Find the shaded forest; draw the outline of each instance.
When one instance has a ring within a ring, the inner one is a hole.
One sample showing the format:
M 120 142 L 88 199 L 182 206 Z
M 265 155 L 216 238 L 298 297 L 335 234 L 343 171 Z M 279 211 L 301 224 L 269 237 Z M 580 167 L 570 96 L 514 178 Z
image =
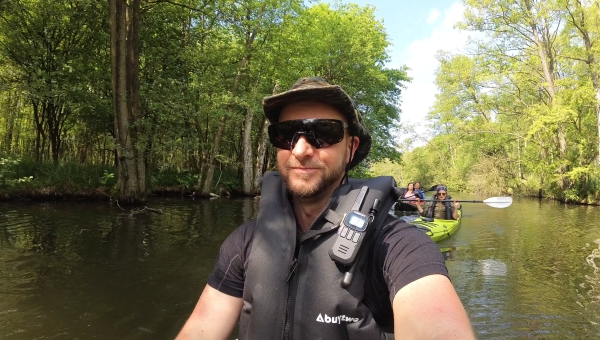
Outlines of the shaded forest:
M 374 146 L 368 161 L 356 174 L 365 174 L 368 164 L 385 158 L 400 159 L 393 137 L 400 113 L 399 103 L 402 86 L 408 79 L 405 69 L 387 69 L 389 40 L 382 23 L 374 18 L 374 8 L 337 3 L 305 5 L 303 1 L 209 0 L 16 0 L 0 4 L 0 145 L 2 186 L 63 191 L 102 187 L 123 202 L 144 202 L 148 192 L 168 185 L 189 188 L 202 197 L 214 193 L 255 194 L 262 173 L 274 168 L 274 151 L 266 140 L 266 122 L 262 113 L 262 97 L 288 89 L 299 77 L 318 75 L 344 88 L 356 101 L 374 137 Z
M 355 100 L 374 138 L 370 157 L 351 176 L 393 175 L 401 185 L 418 179 L 424 186 L 443 182 L 456 191 L 526 195 L 543 194 L 566 202 L 596 203 L 600 201 L 600 4 L 599 0 L 538 0 L 464 1 L 466 13 L 458 28 L 473 37 L 462 55 L 439 51 L 436 78 L 438 93 L 433 107 L 423 121 L 433 136 L 425 139 L 410 126 L 399 126 L 402 90 L 410 80 L 406 68 L 388 69 L 390 38 L 370 5 L 306 3 L 302 1 L 210 0 L 16 0 L 0 2 L 0 192 L 95 192 L 127 202 L 144 202 L 149 192 L 184 189 L 200 196 L 228 193 L 256 194 L 262 173 L 275 168 L 275 152 L 266 139 L 266 122 L 262 113 L 262 98 L 288 89 L 299 77 L 317 75 L 343 87 Z M 402 139 L 422 142 L 418 148 L 398 141 Z

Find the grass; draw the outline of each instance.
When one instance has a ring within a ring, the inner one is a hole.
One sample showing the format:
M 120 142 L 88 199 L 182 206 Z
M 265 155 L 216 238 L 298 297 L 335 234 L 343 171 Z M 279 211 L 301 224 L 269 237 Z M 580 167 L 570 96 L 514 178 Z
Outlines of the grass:
M 5 157 L 0 157 L 0 199 L 56 200 L 60 199 L 67 200 L 71 199 L 82 200 L 88 199 L 95 200 L 108 200 L 115 196 L 117 189 L 117 178 L 114 167 L 105 165 L 90 165 L 67 162 L 57 164 Z M 198 175 L 187 171 L 178 172 L 171 170 L 158 171 L 153 169 L 149 183 L 149 194 L 170 195 L 184 195 L 197 191 Z M 224 172 L 219 176 L 219 183 L 215 178 L 213 192 L 238 193 L 241 186 L 234 172 Z

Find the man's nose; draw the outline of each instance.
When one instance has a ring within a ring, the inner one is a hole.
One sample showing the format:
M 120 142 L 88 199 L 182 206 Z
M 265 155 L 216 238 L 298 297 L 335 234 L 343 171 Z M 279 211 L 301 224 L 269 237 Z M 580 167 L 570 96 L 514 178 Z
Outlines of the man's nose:
M 296 141 L 292 148 L 292 154 L 297 158 L 299 158 L 307 156 L 312 156 L 314 151 L 314 147 L 309 143 L 307 139 L 304 135 L 299 135 L 301 136 L 298 136 Z

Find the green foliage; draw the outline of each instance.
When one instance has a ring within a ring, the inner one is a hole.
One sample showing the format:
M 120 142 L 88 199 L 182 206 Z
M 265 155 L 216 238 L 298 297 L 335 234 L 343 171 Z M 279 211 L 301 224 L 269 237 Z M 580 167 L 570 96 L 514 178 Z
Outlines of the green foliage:
M 403 171 L 401 164 L 396 163 L 389 160 L 390 159 L 386 159 L 380 162 L 375 163 L 371 166 L 369 176 L 367 177 L 388 176 L 392 176 L 396 181 L 398 186 L 404 186 L 406 181 L 404 176 Z
M 179 172 L 172 170 L 168 169 L 152 175 L 151 181 L 152 187 L 178 187 L 184 190 L 188 190 L 193 188 L 197 182 L 198 176 L 195 174 L 188 172 Z
M 32 181 L 33 176 L 22 177 L 18 177 L 17 173 L 17 169 L 21 160 L 10 157 L 6 158 L 0 158 L 0 188 L 13 188 Z
M 30 182 L 32 187 L 44 188 L 65 189 L 68 191 L 87 190 L 104 186 L 109 187 L 116 183 L 112 168 L 107 166 L 84 165 L 68 162 L 56 165 L 50 162 L 41 163 L 31 160 L 22 160 L 15 169 L 16 176 L 21 177 L 34 177 Z
M 467 0 L 465 18 L 459 25 L 463 29 L 479 33 L 469 47 L 469 55 L 455 55 L 440 53 L 436 81 L 439 91 L 433 108 L 428 116 L 429 123 L 436 135 L 427 145 L 407 153 L 403 156 L 403 170 L 409 177 L 428 176 L 436 180 L 445 180 L 453 188 L 489 194 L 507 193 L 537 195 L 540 188 L 545 195 L 567 201 L 580 202 L 596 202 L 599 190 L 597 182 L 600 160 L 599 152 L 600 86 L 600 60 L 597 1 L 590 3 L 556 1 L 532 1 L 525 3 L 513 0 L 481 1 Z
M 111 182 L 113 181 L 115 177 L 114 173 L 112 173 L 106 170 L 104 170 L 103 174 L 99 179 L 100 184 L 104 186 L 108 186 L 109 182 Z
M 290 49 L 288 58 L 284 58 L 276 71 L 275 79 L 281 79 L 281 88 L 287 88 L 301 76 L 317 75 L 327 79 L 330 83 L 340 85 L 355 101 L 373 137 L 371 152 L 367 161 L 375 162 L 385 159 L 398 159 L 400 156 L 393 136 L 400 117 L 400 96 L 405 82 L 410 81 L 405 68 L 391 69 L 385 67 L 385 63 L 390 60 L 387 50 L 390 44 L 382 23 L 375 19 L 373 6 L 362 7 L 354 4 L 343 4 L 338 1 L 332 5 L 320 3 L 308 8 L 292 20 L 292 24 L 285 33 L 283 41 Z

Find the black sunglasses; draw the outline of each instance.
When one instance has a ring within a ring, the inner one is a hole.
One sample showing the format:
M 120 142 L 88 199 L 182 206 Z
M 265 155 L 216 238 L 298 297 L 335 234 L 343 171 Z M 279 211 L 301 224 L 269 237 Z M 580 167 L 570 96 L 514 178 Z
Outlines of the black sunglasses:
M 269 139 L 272 145 L 278 148 L 292 150 L 300 136 L 304 136 L 311 145 L 316 148 L 321 148 L 333 145 L 342 141 L 344 137 L 344 130 L 348 128 L 348 125 L 340 120 L 332 119 L 311 119 L 305 119 L 284 121 L 270 125 L 268 128 Z

